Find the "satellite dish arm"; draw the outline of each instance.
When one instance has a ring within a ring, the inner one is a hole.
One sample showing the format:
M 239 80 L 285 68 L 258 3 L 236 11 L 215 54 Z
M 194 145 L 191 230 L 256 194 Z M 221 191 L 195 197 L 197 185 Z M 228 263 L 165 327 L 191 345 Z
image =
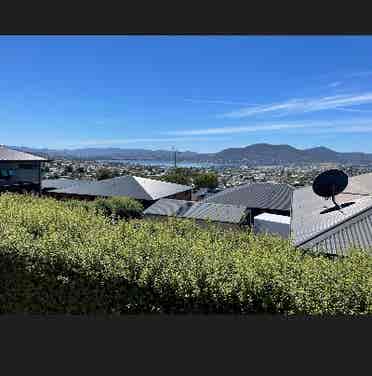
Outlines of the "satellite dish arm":
M 335 187 L 333 184 L 332 189 L 332 201 L 337 208 L 337 209 L 341 209 L 337 202 L 335 200 Z

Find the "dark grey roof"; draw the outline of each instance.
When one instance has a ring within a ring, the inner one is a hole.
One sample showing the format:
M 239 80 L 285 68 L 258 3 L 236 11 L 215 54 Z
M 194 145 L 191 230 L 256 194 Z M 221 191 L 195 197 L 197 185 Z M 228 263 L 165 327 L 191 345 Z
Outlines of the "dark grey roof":
M 4 146 L 0 146 L 0 161 L 46 161 L 47 159 L 27 153 L 22 152 L 11 149 Z
M 294 188 L 287 184 L 267 183 L 249 183 L 237 187 L 226 189 L 223 191 L 206 198 L 203 202 L 209 202 L 245 206 L 251 208 L 255 208 L 273 210 L 282 210 L 289 211 L 291 207 L 292 191 L 293 193 Z
M 225 204 L 207 203 L 197 202 L 189 208 L 185 213 L 181 214 L 181 217 L 186 218 L 209 220 L 217 222 L 228 223 L 240 223 L 242 219 L 246 216 L 247 207 Z
M 178 193 L 191 190 L 192 188 L 188 186 L 176 184 L 150 179 L 131 176 L 127 175 L 127 176 L 118 177 L 99 181 L 79 181 L 79 183 L 59 189 L 54 190 L 53 193 L 57 193 L 93 196 L 104 196 L 108 197 L 115 196 L 126 196 L 141 200 L 147 200 L 152 201 L 163 197 L 167 197 Z
M 372 212 L 372 174 L 365 174 L 360 176 L 349 178 L 349 184 L 344 193 L 338 195 L 336 199 L 339 204 L 343 204 L 349 202 L 354 202 L 352 205 L 345 207 L 340 210 L 337 210 L 321 213 L 326 209 L 332 208 L 334 206 L 331 200 L 326 200 L 314 194 L 311 186 L 294 190 L 293 194 L 291 220 L 291 235 L 295 246 L 308 249 L 322 250 L 328 253 L 337 254 L 344 254 L 349 247 L 361 247 L 365 248 L 372 247 L 370 220 Z
M 159 200 L 144 211 L 144 215 L 175 216 L 181 218 L 208 220 L 224 223 L 240 223 L 246 215 L 247 207 L 224 204 L 207 203 L 190 201 L 166 199 Z
M 42 189 L 49 189 L 47 190 L 54 189 L 63 189 L 75 185 L 79 184 L 82 180 L 77 180 L 62 178 L 58 178 L 60 179 L 43 179 L 41 183 Z
M 160 199 L 146 209 L 144 210 L 144 214 L 150 215 L 169 216 L 175 216 L 180 213 L 183 209 L 184 208 L 188 206 L 190 201 L 183 200 L 169 199 Z

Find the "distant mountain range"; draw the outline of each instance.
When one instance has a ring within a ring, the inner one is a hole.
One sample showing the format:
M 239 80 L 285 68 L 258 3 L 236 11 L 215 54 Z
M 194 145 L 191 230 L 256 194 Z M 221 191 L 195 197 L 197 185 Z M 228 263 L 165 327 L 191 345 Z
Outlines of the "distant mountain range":
M 228 148 L 216 153 L 198 153 L 189 151 L 181 152 L 177 152 L 177 161 L 201 162 L 232 163 L 240 162 L 249 165 L 272 165 L 320 163 L 332 162 L 337 163 L 352 163 L 357 164 L 372 163 L 372 154 L 357 152 L 351 152 L 345 153 L 337 152 L 325 147 L 319 147 L 301 150 L 288 145 L 276 145 L 261 143 L 239 148 Z M 112 148 L 93 148 L 71 149 L 55 150 L 57 149 L 39 149 L 14 146 L 9 146 L 15 149 L 40 155 L 47 156 L 52 159 L 58 158 L 75 159 L 95 160 L 99 159 L 104 160 L 115 159 L 171 161 L 174 157 L 174 153 L 170 151 L 162 150 L 130 149 Z

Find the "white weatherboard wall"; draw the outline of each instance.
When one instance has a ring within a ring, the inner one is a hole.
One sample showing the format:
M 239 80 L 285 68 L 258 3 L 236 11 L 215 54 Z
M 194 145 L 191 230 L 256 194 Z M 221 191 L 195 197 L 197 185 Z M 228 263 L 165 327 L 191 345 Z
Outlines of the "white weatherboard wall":
M 254 217 L 254 233 L 266 233 L 278 235 L 287 238 L 289 237 L 290 229 L 290 217 L 286 216 L 279 215 L 267 213 L 263 213 Z

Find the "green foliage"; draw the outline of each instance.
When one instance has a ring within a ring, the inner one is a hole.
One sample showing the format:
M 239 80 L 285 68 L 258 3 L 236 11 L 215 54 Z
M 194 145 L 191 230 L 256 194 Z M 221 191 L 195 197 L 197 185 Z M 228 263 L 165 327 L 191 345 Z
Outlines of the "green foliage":
M 185 185 L 189 185 L 191 183 L 191 179 L 193 175 L 192 170 L 187 168 L 173 168 L 168 171 L 164 176 L 164 180 L 168 182 Z
M 207 173 L 203 173 L 197 174 L 194 178 L 193 182 L 194 182 L 196 188 L 208 188 L 213 189 L 218 187 L 218 176 L 216 173 L 208 172 Z
M 111 216 L 118 219 L 142 218 L 143 207 L 141 203 L 131 198 L 127 197 L 113 197 L 111 198 L 98 198 L 92 203 L 94 208 L 103 212 L 103 214 L 107 216 Z
M 73 199 L 68 199 L 61 201 L 65 206 L 72 209 L 75 208 L 83 208 L 86 210 L 91 210 L 95 208 L 93 202 L 83 200 Z
M 164 177 L 164 180 L 170 182 L 179 184 L 188 185 L 194 184 L 196 188 L 202 188 L 202 187 L 215 189 L 218 185 L 218 174 L 211 172 L 198 172 L 191 168 L 177 168 L 175 169 L 170 169 Z
M 213 227 L 202 229 L 193 222 L 174 219 L 164 222 L 138 220 L 111 222 L 109 218 L 77 204 L 73 207 L 50 198 L 36 198 L 26 195 L 2 194 L 0 200 L 0 312 L 59 313 L 80 314 L 157 312 L 262 313 L 299 314 L 372 314 L 372 256 L 357 250 L 346 258 L 332 259 L 319 255 L 306 254 L 294 249 L 289 242 L 273 236 L 255 236 L 249 232 L 233 232 L 220 230 Z
M 103 180 L 113 178 L 114 176 L 113 172 L 109 169 L 105 168 L 99 168 L 96 173 L 96 179 L 99 180 Z

